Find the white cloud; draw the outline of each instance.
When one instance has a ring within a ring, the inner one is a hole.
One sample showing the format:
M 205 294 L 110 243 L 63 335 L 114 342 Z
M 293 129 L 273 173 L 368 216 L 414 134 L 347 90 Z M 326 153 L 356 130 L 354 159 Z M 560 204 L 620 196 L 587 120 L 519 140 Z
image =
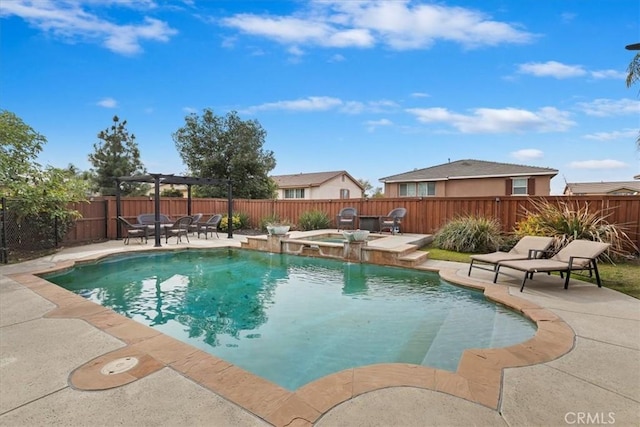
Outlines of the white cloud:
M 567 65 L 554 61 L 549 61 L 545 63 L 535 63 L 533 62 L 519 65 L 518 70 L 520 73 L 533 75 L 539 77 L 552 77 L 560 79 L 583 76 L 587 74 L 583 67 L 579 65 Z
M 616 160 L 608 159 L 603 160 L 597 160 L 575 161 L 571 162 L 569 165 L 570 168 L 581 169 L 618 169 L 625 168 L 628 166 L 626 163 Z
M 325 47 L 347 47 L 368 48 L 381 44 L 396 50 L 424 49 L 441 40 L 455 42 L 467 48 L 508 44 L 522 44 L 532 42 L 535 36 L 511 24 L 494 20 L 482 13 L 472 9 L 431 4 L 417 4 L 407 1 L 354 1 L 332 1 L 310 2 L 307 10 L 299 10 L 289 16 L 238 14 L 222 20 L 222 24 L 247 34 L 270 39 L 283 44 L 310 45 Z
M 538 159 L 543 158 L 544 154 L 541 150 L 535 149 L 522 149 L 517 151 L 509 153 L 511 156 L 521 161 L 525 161 L 534 159 Z
M 183 107 L 182 109 L 185 113 L 190 114 L 194 114 L 198 112 L 198 109 L 191 107 Z
M 591 134 L 584 135 L 584 138 L 587 139 L 601 141 L 624 140 L 632 139 L 635 140 L 638 136 L 638 129 L 626 129 L 621 131 L 603 132 L 599 132 Z
M 344 105 L 343 101 L 336 98 L 319 96 L 319 97 L 312 96 L 307 98 L 294 100 L 281 101 L 263 104 L 251 107 L 246 111 L 249 112 L 276 110 L 301 111 L 305 112 L 316 111 L 325 111 Z
M 381 119 L 377 120 L 370 120 L 365 122 L 368 131 L 371 132 L 375 131 L 376 128 L 384 126 L 389 126 L 393 125 L 393 122 L 387 119 Z
M 272 111 L 276 110 L 287 111 L 312 112 L 335 110 L 341 113 L 350 114 L 360 114 L 366 112 L 379 113 L 398 107 L 395 102 L 387 100 L 365 102 L 357 101 L 346 101 L 338 98 L 325 96 L 312 96 L 301 99 L 277 101 L 249 107 L 241 112 L 252 114 L 259 111 Z
M 618 79 L 622 80 L 626 79 L 627 75 L 625 72 L 621 71 L 608 69 L 609 70 L 601 70 L 591 71 L 590 74 L 594 79 Z
M 415 92 L 410 94 L 410 96 L 414 98 L 422 98 L 429 97 L 431 96 L 427 93 L 421 92 Z
M 346 59 L 343 55 L 339 54 L 334 54 L 329 60 L 329 62 L 341 62 L 346 60 Z
M 626 98 L 628 99 L 613 100 L 609 99 L 597 99 L 588 103 L 579 103 L 576 105 L 578 109 L 588 115 L 603 117 L 630 114 L 640 114 L 640 101 Z
M 565 131 L 576 124 L 569 119 L 570 114 L 552 107 L 544 107 L 535 112 L 526 110 L 511 108 L 500 109 L 478 108 L 468 115 L 451 112 L 445 108 L 407 109 L 407 112 L 416 116 L 417 120 L 423 123 L 445 123 L 455 128 L 462 133 L 506 133 L 529 132 L 558 132 Z
M 96 105 L 106 108 L 116 108 L 117 106 L 117 101 L 112 98 L 108 97 L 98 101 Z
M 63 40 L 72 43 L 79 41 L 98 42 L 102 44 L 111 51 L 122 54 L 134 54 L 142 51 L 141 41 L 148 40 L 166 42 L 178 32 L 163 21 L 149 17 L 144 17 L 142 23 L 134 24 L 118 24 L 105 20 L 99 14 L 86 11 L 79 2 L 70 0 L 41 0 L 35 1 L 23 0 L 3 1 L 0 16 L 18 16 L 44 32 L 50 33 Z M 131 6 L 132 2 L 121 1 L 103 2 L 93 2 L 88 5 L 93 7 L 108 6 L 114 7 L 118 6 L 125 7 Z M 151 8 L 155 7 L 155 3 L 147 1 L 134 4 L 138 7 Z

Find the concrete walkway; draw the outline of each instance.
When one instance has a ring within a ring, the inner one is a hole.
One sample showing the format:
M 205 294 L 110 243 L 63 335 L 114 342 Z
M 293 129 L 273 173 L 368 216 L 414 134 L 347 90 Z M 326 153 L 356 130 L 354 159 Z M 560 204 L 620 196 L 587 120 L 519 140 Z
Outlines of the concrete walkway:
M 640 426 L 640 301 L 611 290 L 572 280 L 569 290 L 563 290 L 561 280 L 555 276 L 538 275 L 519 293 L 519 279 L 501 278 L 502 290 L 508 285 L 508 294 L 550 311 L 568 324 L 575 334 L 573 349 L 559 358 L 535 365 L 502 369 L 500 397 L 495 409 L 434 389 L 405 386 L 381 388 L 359 394 L 320 412 L 313 420 L 316 426 L 532 426 L 601 425 Z M 82 366 L 104 354 L 125 348 L 127 342 L 79 318 L 51 317 L 57 305 L 35 292 L 38 288 L 28 282 L 30 273 L 50 268 L 62 262 L 99 257 L 115 252 L 152 249 L 152 243 L 123 245 L 121 240 L 66 249 L 54 255 L 19 264 L 0 267 L 0 426 L 68 425 L 73 426 L 179 426 L 228 426 L 309 425 L 308 418 L 299 415 L 284 423 L 273 422 L 277 417 L 263 417 L 216 392 L 205 383 L 198 382 L 167 364 L 125 385 L 98 391 L 83 391 L 74 386 L 70 378 Z M 447 271 L 447 280 L 480 287 L 491 286 L 492 273 L 473 271 L 471 282 L 467 276 L 468 265 L 427 260 L 420 268 Z M 243 236 L 227 239 L 221 235 L 220 239 L 191 239 L 190 247 L 240 246 Z M 173 249 L 187 245 L 170 244 L 158 249 Z

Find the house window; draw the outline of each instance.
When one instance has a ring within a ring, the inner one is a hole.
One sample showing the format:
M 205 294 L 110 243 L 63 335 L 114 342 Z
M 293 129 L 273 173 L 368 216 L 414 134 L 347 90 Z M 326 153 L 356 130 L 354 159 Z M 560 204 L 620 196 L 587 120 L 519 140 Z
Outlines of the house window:
M 284 198 L 287 199 L 305 199 L 304 188 L 297 188 L 295 189 L 285 189 L 284 192 Z
M 435 196 L 435 182 L 420 182 L 422 183 L 418 183 L 418 187 L 417 196 Z
M 516 178 L 512 179 L 512 194 L 515 195 L 527 195 L 528 193 L 528 179 L 526 178 Z
M 343 199 L 349 199 L 350 197 L 350 190 L 348 189 L 341 189 L 340 192 L 340 198 Z
M 402 197 L 415 197 L 416 195 L 416 184 L 414 183 L 401 183 L 403 184 L 399 184 L 399 196 Z

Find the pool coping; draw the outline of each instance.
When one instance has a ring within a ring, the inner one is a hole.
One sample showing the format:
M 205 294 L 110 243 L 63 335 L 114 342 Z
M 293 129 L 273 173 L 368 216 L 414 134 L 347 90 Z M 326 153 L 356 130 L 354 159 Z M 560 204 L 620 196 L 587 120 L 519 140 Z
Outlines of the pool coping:
M 75 369 L 69 376 L 70 385 L 79 390 L 103 390 L 128 384 L 166 367 L 170 368 L 217 394 L 242 407 L 264 420 L 276 426 L 290 425 L 294 420 L 297 425 L 311 425 L 333 407 L 364 393 L 389 387 L 408 386 L 441 392 L 479 404 L 495 410 L 499 408 L 504 369 L 538 364 L 551 361 L 569 352 L 574 347 L 575 335 L 571 327 L 552 312 L 533 303 L 510 294 L 508 286 L 492 284 L 457 275 L 457 269 L 446 268 L 426 270 L 438 271 L 441 277 L 449 282 L 483 291 L 486 298 L 521 313 L 536 323 L 538 329 L 535 335 L 525 342 L 504 348 L 468 349 L 464 351 L 455 373 L 425 366 L 399 363 L 387 363 L 347 369 L 324 377 L 307 384 L 294 391 L 290 391 L 221 359 L 175 339 L 42 279 L 38 275 L 70 268 L 78 264 L 90 262 L 130 251 L 123 251 L 90 256 L 72 261 L 60 261 L 47 268 L 27 273 L 6 275 L 57 306 L 43 317 L 81 319 L 123 342 L 126 346 L 100 356 Z M 139 363 L 128 371 L 111 375 L 102 375 L 103 366 L 124 357 L 135 357 Z M 174 248 L 155 248 L 144 251 L 177 250 Z

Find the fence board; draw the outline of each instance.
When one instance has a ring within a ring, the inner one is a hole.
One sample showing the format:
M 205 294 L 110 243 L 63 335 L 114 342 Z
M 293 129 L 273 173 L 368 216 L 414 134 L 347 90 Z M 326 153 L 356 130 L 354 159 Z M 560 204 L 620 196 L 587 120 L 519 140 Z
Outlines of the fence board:
M 407 216 L 403 224 L 403 231 L 411 233 L 430 234 L 434 233 L 447 222 L 459 216 L 470 215 L 484 216 L 498 219 L 504 232 L 512 231 L 517 222 L 525 218 L 527 210 L 533 209 L 532 201 L 546 200 L 553 203 L 567 203 L 575 207 L 588 206 L 600 215 L 607 216 L 607 222 L 625 227 L 628 235 L 640 247 L 640 196 L 553 196 L 532 198 L 520 197 L 413 198 L 391 198 L 332 200 L 257 200 L 237 199 L 233 201 L 233 211 L 248 214 L 252 228 L 259 228 L 261 219 L 275 214 L 296 224 L 302 213 L 313 210 L 324 211 L 333 222 L 341 208 L 349 206 L 355 207 L 361 215 L 385 215 L 394 208 L 402 206 L 407 208 Z M 96 198 L 93 202 L 78 204 L 74 206 L 83 216 L 65 238 L 65 244 L 79 243 L 103 238 L 116 239 L 116 205 L 114 197 Z M 138 214 L 154 212 L 154 200 L 148 197 L 122 198 L 121 212 L 127 219 L 135 221 Z M 205 218 L 217 213 L 227 214 L 227 199 L 192 199 L 192 214 L 202 213 Z M 160 202 L 161 212 L 175 219 L 188 213 L 187 198 L 163 198 Z

